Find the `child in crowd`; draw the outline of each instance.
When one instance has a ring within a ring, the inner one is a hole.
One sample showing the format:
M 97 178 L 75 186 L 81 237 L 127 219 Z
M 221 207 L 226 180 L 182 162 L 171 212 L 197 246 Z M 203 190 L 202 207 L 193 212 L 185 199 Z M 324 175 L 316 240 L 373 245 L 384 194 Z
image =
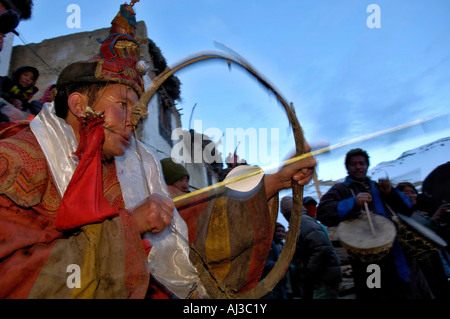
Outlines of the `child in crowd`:
M 39 77 L 39 72 L 36 68 L 29 66 L 22 66 L 12 73 L 12 78 L 6 77 L 0 77 L 0 96 L 7 102 L 13 105 L 18 109 L 35 115 L 42 109 L 42 103 L 38 101 L 31 101 L 32 97 L 40 90 L 35 85 Z

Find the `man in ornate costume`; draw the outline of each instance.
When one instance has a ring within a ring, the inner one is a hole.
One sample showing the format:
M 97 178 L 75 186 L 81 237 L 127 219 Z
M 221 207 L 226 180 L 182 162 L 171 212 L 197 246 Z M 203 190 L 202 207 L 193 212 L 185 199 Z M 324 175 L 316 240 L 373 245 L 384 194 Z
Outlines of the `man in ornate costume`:
M 208 297 L 190 255 L 190 247 L 184 239 L 188 237 L 187 225 L 173 205 L 166 188 L 158 159 L 142 144 L 132 137 L 131 110 L 144 90 L 142 77 L 146 70 L 138 67 L 139 48 L 134 36 L 136 22 L 133 1 L 130 5 L 124 4 L 113 21 L 109 37 L 102 42 L 99 53 L 90 60 L 73 63 L 62 71 L 57 82 L 57 94 L 54 103 L 47 103 L 33 121 L 20 123 L 0 133 L 0 298 L 144 298 L 149 290 L 150 275 L 179 298 L 191 297 L 194 290 L 199 297 Z M 315 162 L 314 157 L 285 167 L 276 173 L 264 177 L 264 196 L 271 197 L 283 188 L 291 187 L 292 179 L 303 185 L 309 182 Z M 199 227 L 201 220 L 195 223 Z

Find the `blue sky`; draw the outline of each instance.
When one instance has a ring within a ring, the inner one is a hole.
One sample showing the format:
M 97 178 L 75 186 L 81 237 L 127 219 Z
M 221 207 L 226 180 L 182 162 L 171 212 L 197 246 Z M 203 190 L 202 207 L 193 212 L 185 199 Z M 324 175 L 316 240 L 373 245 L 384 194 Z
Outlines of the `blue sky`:
M 168 0 L 162 1 L 142 0 L 136 4 L 137 19 L 145 21 L 149 36 L 161 49 L 170 66 L 192 53 L 215 48 L 213 40 L 222 42 L 238 52 L 279 89 L 289 102 L 293 103 L 307 139 L 313 144 L 323 141 L 331 145 L 423 118 L 441 116 L 430 123 L 395 134 L 354 145 L 368 150 L 374 166 L 378 161 L 395 159 L 403 151 L 449 135 L 450 117 L 445 115 L 449 113 L 450 93 L 450 22 L 448 15 L 450 4 L 449 0 L 282 0 L 278 1 L 256 0 Z M 271 96 L 244 72 L 235 67 L 229 71 L 225 63 L 210 63 L 179 72 L 183 100 L 176 108 L 181 108 L 183 127 L 188 128 L 192 107 L 197 103 L 193 116 L 193 120 L 202 120 L 203 130 L 214 126 L 225 132 L 226 128 L 279 128 L 278 148 L 280 161 L 290 152 L 294 144 L 285 113 Z M 62 35 L 108 27 L 122 1 L 50 0 L 35 0 L 32 20 L 21 22 L 17 30 L 29 44 Z M 335 179 L 345 176 L 342 150 L 319 156 L 319 179 Z M 68 28 L 66 21 L 70 14 L 66 10 L 70 4 L 78 4 L 81 10 L 81 28 Z M 365 11 L 370 4 L 377 4 L 380 9 L 381 28 L 368 28 L 366 20 L 373 13 Z M 237 152 L 248 157 L 241 142 Z M 17 38 L 14 44 L 23 44 Z

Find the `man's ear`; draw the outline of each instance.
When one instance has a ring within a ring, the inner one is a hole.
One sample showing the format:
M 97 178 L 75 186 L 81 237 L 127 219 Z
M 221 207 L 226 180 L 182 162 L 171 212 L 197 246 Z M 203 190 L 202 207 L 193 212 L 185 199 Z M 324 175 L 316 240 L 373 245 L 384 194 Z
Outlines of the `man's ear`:
M 85 108 L 87 104 L 88 106 L 88 100 L 87 96 L 81 93 L 77 92 L 74 92 L 69 95 L 68 100 L 68 105 L 71 113 L 77 118 L 83 116 L 85 113 Z

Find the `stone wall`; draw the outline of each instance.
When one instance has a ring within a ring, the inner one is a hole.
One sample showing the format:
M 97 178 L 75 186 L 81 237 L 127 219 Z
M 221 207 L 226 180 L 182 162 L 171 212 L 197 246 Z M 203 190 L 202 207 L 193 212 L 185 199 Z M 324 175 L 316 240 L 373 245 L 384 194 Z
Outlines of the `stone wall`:
M 40 71 L 40 76 L 37 85 L 40 90 L 34 97 L 40 98 L 44 92 L 47 86 L 56 82 L 58 75 L 67 65 L 77 61 L 87 60 L 99 52 L 100 45 L 96 39 L 104 40 L 108 36 L 110 27 L 88 32 L 82 32 L 59 37 L 45 40 L 39 43 L 32 43 L 27 46 L 21 45 L 14 46 L 11 56 L 9 73 L 24 65 L 30 65 L 35 67 Z M 147 31 L 145 22 L 139 21 L 136 32 L 136 38 L 147 39 Z M 150 64 L 151 60 L 148 50 L 143 49 L 142 55 L 145 61 Z M 43 62 L 32 52 L 35 51 L 45 62 Z
M 23 45 L 14 46 L 12 50 L 9 72 L 13 71 L 19 67 L 25 65 L 30 65 L 35 67 L 39 70 L 40 74 L 37 85 L 40 90 L 33 99 L 39 99 L 49 85 L 56 83 L 57 78 L 60 72 L 68 65 L 76 61 L 87 60 L 99 52 L 100 45 L 97 39 L 104 40 L 109 34 L 109 27 L 89 32 L 82 32 L 45 40 L 40 43 L 32 43 L 27 46 Z M 172 145 L 178 141 L 171 141 L 169 137 L 160 135 L 159 122 L 161 109 L 159 96 L 156 94 L 148 106 L 148 117 L 141 122 L 138 132 L 138 138 L 147 145 L 151 150 L 160 160 L 171 155 Z M 203 162 L 199 164 L 189 165 L 186 167 L 191 176 L 192 185 L 199 189 L 208 185 L 208 173 Z M 147 39 L 147 30 L 145 22 L 139 20 L 136 31 L 136 39 Z M 145 60 L 152 70 L 154 67 L 147 45 L 143 44 L 141 47 L 143 60 Z M 173 104 L 171 120 L 173 128 L 181 127 L 180 115 Z M 151 78 L 147 75 L 144 79 L 145 86 L 148 87 L 151 83 Z M 45 63 L 39 59 L 33 51 L 43 59 Z M 211 182 L 218 182 L 214 178 Z

